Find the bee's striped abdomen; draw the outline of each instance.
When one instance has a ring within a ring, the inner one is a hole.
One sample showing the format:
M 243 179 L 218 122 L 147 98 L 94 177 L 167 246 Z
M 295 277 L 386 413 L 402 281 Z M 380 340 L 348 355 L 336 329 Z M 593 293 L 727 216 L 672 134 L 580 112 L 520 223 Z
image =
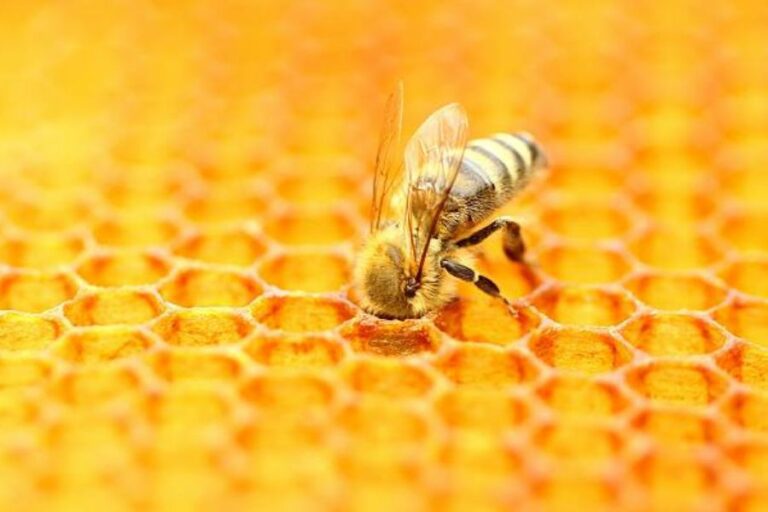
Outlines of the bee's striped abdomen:
M 501 133 L 488 138 L 478 139 L 470 142 L 465 153 L 465 157 L 475 161 L 482 162 L 487 173 L 494 183 L 501 202 L 505 202 L 528 183 L 534 171 L 541 167 L 543 163 L 543 155 L 537 143 L 528 134 L 511 134 Z
M 511 134 L 501 133 L 490 137 L 472 140 L 466 147 L 459 173 L 451 193 L 452 199 L 444 232 L 459 232 L 480 222 L 506 203 L 529 182 L 534 172 L 546 164 L 546 160 L 541 149 L 530 135 L 523 133 Z

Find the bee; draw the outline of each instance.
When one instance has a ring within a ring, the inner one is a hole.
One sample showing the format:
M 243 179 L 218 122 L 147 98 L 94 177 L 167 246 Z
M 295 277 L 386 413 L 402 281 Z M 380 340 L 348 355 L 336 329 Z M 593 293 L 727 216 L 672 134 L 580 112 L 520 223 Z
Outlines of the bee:
M 494 281 L 471 268 L 466 249 L 483 241 L 496 231 L 503 230 L 503 249 L 510 260 L 523 262 L 525 248 L 519 225 L 509 218 L 500 216 L 482 228 L 472 231 L 507 202 L 526 185 L 537 170 L 547 165 L 542 148 L 526 133 L 500 134 L 468 142 L 468 118 L 463 108 L 455 103 L 444 106 L 429 116 L 409 140 L 402 155 L 400 150 L 403 104 L 403 89 L 400 83 L 387 102 L 383 127 L 376 157 L 369 237 L 362 247 L 354 269 L 354 278 L 363 309 L 379 317 L 393 319 L 417 318 L 441 306 L 453 298 L 454 284 L 449 277 L 473 283 L 480 290 L 509 304 Z

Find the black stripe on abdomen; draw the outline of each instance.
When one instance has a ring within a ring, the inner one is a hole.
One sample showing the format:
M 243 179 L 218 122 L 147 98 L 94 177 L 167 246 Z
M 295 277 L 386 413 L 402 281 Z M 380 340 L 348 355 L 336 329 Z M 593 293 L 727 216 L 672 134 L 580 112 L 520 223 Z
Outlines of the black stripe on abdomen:
M 510 174 L 516 181 L 525 171 L 525 161 L 522 155 L 511 145 L 502 139 L 497 137 L 491 137 L 490 140 L 497 144 L 510 154 L 511 154 L 514 159 L 516 164 L 516 168 L 514 171 L 510 169 Z
M 477 194 L 485 190 L 494 188 L 493 183 L 485 173 L 481 164 L 473 159 L 470 154 L 465 151 L 456 181 L 452 190 L 452 193 L 465 197 L 469 197 Z
M 487 172 L 493 172 L 498 181 L 491 179 L 494 183 L 498 182 L 503 190 L 508 189 L 512 183 L 512 177 L 508 168 L 504 161 L 491 151 L 476 143 L 467 147 L 465 154 L 469 151 L 476 152 L 489 162 L 493 167 L 493 169 L 487 169 Z

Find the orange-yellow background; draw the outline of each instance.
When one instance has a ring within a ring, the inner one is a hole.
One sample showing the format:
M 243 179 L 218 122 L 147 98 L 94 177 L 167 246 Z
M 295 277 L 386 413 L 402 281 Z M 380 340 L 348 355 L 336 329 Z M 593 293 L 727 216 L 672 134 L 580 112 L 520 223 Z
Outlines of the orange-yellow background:
M 458 0 L 442 2 L 196 0 L 19 1 L 0 6 L 0 467 L 0 508 L 10 510 L 649 510 L 768 510 L 768 65 L 768 11 L 763 2 Z M 461 101 L 469 112 L 473 137 L 507 129 L 531 131 L 549 152 L 553 169 L 507 210 L 521 219 L 530 248 L 530 266 L 512 265 L 491 241 L 477 264 L 516 301 L 517 316 L 466 287 L 459 300 L 428 319 L 402 323 L 380 322 L 359 312 L 348 284 L 356 244 L 365 236 L 372 158 L 384 99 L 399 78 L 405 81 L 407 131 L 444 102 Z

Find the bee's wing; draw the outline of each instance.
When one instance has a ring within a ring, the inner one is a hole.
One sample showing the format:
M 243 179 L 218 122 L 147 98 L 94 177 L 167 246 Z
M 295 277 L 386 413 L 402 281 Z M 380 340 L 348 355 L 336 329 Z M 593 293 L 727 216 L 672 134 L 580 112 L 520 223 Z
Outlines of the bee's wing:
M 408 183 L 407 187 L 405 228 L 408 234 L 406 243 L 410 248 L 412 258 L 418 265 L 415 279 L 420 280 L 430 240 L 435 234 L 441 214 L 456 179 L 467 141 L 468 131 L 468 120 L 464 109 L 458 104 L 450 104 L 433 113 L 421 126 L 407 144 L 405 152 L 405 164 Z
M 393 192 L 398 189 L 403 177 L 403 168 L 400 156 L 400 141 L 402 125 L 403 99 L 403 84 L 399 82 L 394 92 L 390 95 L 385 108 L 385 115 L 376 158 L 371 211 L 371 232 L 377 231 L 381 226 L 382 220 L 390 216 L 390 203 Z

